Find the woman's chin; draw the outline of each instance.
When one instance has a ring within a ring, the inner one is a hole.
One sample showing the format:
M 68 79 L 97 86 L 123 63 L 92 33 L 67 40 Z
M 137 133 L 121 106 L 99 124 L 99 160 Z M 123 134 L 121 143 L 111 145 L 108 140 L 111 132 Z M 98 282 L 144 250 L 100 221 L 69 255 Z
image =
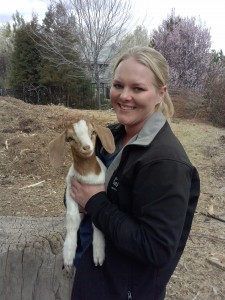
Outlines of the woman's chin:
M 117 118 L 119 123 L 125 125 L 130 125 L 128 124 L 132 123 L 132 121 L 130 117 L 119 114 L 118 113 Z

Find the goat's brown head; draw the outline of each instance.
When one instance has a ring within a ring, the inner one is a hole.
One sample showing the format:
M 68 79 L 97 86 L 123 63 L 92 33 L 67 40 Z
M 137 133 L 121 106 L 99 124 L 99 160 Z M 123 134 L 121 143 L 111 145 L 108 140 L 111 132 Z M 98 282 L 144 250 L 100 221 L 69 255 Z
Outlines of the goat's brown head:
M 109 153 L 113 153 L 115 150 L 115 145 L 113 136 L 111 132 L 108 128 L 98 125 L 87 120 L 82 119 L 68 126 L 65 131 L 49 143 L 49 155 L 51 164 L 56 168 L 62 166 L 64 161 L 65 143 L 69 141 L 72 151 L 73 155 L 84 158 L 89 157 L 93 155 L 95 150 L 96 136 L 98 136 L 105 150 Z

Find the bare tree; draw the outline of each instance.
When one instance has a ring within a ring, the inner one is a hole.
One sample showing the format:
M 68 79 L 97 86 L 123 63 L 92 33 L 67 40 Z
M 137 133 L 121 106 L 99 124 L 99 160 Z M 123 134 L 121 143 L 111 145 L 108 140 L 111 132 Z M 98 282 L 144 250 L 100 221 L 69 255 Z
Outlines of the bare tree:
M 88 69 L 91 74 L 92 78 L 95 82 L 97 87 L 97 100 L 100 108 L 99 87 L 101 73 L 104 73 L 104 71 L 116 49 L 113 46 L 118 40 L 127 30 L 131 17 L 131 6 L 130 0 L 120 1 L 122 0 L 88 0 L 84 1 L 80 0 L 70 0 L 75 16 L 76 24 L 79 34 L 79 48 L 84 57 Z
M 116 49 L 115 44 L 125 33 L 130 24 L 133 20 L 131 16 L 131 10 L 132 6 L 130 0 L 107 0 L 85 0 L 51 0 L 51 7 L 56 7 L 60 5 L 64 20 L 63 23 L 66 24 L 66 31 L 68 35 L 64 33 L 60 35 L 58 31 L 54 30 L 46 30 L 42 31 L 43 41 L 42 45 L 45 49 L 45 58 L 47 53 L 49 54 L 49 60 L 53 62 L 53 57 L 56 64 L 65 64 L 80 67 L 77 57 L 80 55 L 84 67 L 88 72 L 95 83 L 97 88 L 96 93 L 96 100 L 100 109 L 100 98 L 99 91 L 101 76 L 109 62 Z M 69 48 L 69 52 L 65 51 Z M 52 24 L 55 22 L 52 19 Z M 76 56 L 72 55 L 73 52 Z
M 33 32 L 33 36 L 38 36 L 39 41 L 38 44 L 41 50 L 42 56 L 48 63 L 51 66 L 58 69 L 66 66 L 73 72 L 67 72 L 64 76 L 77 78 L 78 77 L 84 77 L 84 66 L 82 63 L 80 55 L 77 48 L 78 38 L 77 39 L 78 32 L 77 34 L 75 19 L 70 7 L 67 3 L 60 0 L 50 0 L 50 4 L 43 20 L 42 24 L 39 28 L 38 32 Z
M 100 59 L 101 51 L 107 46 L 116 42 L 121 35 L 125 33 L 131 16 L 130 14 L 131 6 L 130 1 L 111 0 L 107 1 L 103 0 L 89 0 L 85 1 L 79 0 L 70 0 L 71 3 L 74 10 L 76 23 L 79 33 L 79 44 L 89 68 L 93 75 L 93 78 L 96 78 L 96 65 Z M 109 57 L 109 54 L 106 58 L 106 61 Z

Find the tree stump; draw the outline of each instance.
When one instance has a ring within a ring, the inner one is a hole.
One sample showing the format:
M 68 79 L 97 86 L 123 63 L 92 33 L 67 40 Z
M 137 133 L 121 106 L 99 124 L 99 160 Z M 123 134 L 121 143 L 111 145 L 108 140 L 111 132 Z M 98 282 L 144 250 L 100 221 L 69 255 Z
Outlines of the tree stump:
M 65 230 L 65 223 L 63 217 L 43 218 L 19 217 L 0 216 L 0 300 L 69 300 L 72 286 L 73 278 L 68 279 L 62 270 L 63 261 L 62 258 L 62 248 L 64 240 Z

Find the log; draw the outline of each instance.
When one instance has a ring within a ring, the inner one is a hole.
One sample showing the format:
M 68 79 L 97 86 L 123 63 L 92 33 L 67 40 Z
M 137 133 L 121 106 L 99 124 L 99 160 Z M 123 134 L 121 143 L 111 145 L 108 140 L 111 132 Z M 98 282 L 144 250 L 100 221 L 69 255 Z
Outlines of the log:
M 72 286 L 73 278 L 68 278 L 62 270 L 63 261 L 62 258 L 62 249 L 65 233 L 65 223 L 63 217 L 51 217 L 42 218 L 20 217 L 0 216 L 0 300 L 69 300 Z

